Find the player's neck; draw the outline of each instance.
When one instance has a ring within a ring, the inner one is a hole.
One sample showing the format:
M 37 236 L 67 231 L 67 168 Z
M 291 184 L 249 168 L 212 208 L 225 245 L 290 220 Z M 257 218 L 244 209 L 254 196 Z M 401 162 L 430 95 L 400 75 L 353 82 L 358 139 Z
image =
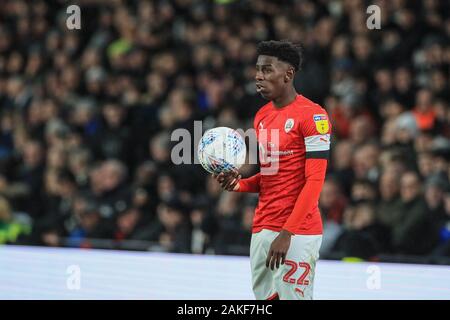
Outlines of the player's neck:
M 296 98 L 297 96 L 297 92 L 296 92 L 294 87 L 292 86 L 281 96 L 279 98 L 275 99 L 272 101 L 274 106 L 277 108 L 281 108 L 288 105 L 293 102 Z

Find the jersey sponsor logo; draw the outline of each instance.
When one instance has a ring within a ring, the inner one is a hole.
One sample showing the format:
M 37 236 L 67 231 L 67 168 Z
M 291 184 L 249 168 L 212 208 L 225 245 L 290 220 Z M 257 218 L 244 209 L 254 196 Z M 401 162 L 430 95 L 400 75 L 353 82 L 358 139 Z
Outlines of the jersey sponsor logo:
M 286 120 L 284 129 L 287 134 L 294 126 L 294 119 L 290 118 Z
M 294 150 L 279 150 L 276 144 L 271 142 L 267 142 L 267 144 L 265 145 L 261 143 L 258 143 L 259 149 L 260 162 L 262 165 L 266 165 L 270 163 L 278 161 L 278 157 L 290 156 L 294 154 Z
M 324 114 L 318 114 L 313 116 L 313 119 L 315 123 L 316 128 L 319 133 L 324 134 L 328 133 L 329 129 L 328 119 L 326 115 Z
M 293 150 L 289 150 L 281 151 L 277 150 L 275 151 L 271 151 L 270 155 L 273 156 L 279 157 L 280 156 L 289 156 L 294 154 L 294 151 Z

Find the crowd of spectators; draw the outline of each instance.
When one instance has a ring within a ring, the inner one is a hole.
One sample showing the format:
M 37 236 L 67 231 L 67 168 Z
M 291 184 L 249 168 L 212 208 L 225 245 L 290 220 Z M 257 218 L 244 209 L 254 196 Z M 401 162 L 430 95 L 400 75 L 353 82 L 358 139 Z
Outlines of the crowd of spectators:
M 287 39 L 304 45 L 304 65 L 294 81 L 299 93 L 325 106 L 333 123 L 332 153 L 327 177 L 319 202 L 325 229 L 321 257 L 339 258 L 349 256 L 372 260 L 383 254 L 450 257 L 450 110 L 449 106 L 450 30 L 449 4 L 444 1 L 363 0 L 246 0 L 224 1 L 183 0 L 121 1 L 79 1 L 81 12 L 81 30 L 68 30 L 66 23 L 66 1 L 4 0 L 0 5 L 0 242 L 52 246 L 92 247 L 96 244 L 89 239 L 110 239 L 118 245 L 126 240 L 153 242 L 153 250 L 192 253 L 247 254 L 257 195 L 223 192 L 217 182 L 198 165 L 174 165 L 171 160 L 171 133 L 179 127 L 194 132 L 194 120 L 203 120 L 203 127 L 224 126 L 251 129 L 254 114 L 265 102 L 256 94 L 254 80 L 257 42 L 270 39 Z M 366 9 L 371 3 L 380 6 L 381 29 L 368 29 Z M 257 172 L 256 166 L 246 165 L 241 169 L 243 177 Z

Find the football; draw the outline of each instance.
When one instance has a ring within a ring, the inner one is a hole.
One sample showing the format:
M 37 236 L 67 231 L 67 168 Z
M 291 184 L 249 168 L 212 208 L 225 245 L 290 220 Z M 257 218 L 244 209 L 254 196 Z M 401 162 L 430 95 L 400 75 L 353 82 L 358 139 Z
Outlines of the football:
M 245 163 L 246 155 L 246 147 L 244 139 L 236 130 L 226 127 L 216 127 L 205 132 L 200 141 L 198 147 L 198 155 L 199 161 L 203 168 L 210 173 L 215 174 L 238 169 Z

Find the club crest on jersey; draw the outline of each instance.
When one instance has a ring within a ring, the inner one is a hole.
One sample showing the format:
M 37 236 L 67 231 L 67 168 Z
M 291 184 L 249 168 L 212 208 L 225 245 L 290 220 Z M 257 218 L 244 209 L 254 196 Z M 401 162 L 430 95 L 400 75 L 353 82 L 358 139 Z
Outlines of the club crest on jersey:
M 294 120 L 291 118 L 290 118 L 286 120 L 284 129 L 287 134 L 294 126 Z
M 319 133 L 324 134 L 328 133 L 329 129 L 329 126 L 327 116 L 324 114 L 318 114 L 313 116 L 313 119 L 315 123 L 316 128 Z

